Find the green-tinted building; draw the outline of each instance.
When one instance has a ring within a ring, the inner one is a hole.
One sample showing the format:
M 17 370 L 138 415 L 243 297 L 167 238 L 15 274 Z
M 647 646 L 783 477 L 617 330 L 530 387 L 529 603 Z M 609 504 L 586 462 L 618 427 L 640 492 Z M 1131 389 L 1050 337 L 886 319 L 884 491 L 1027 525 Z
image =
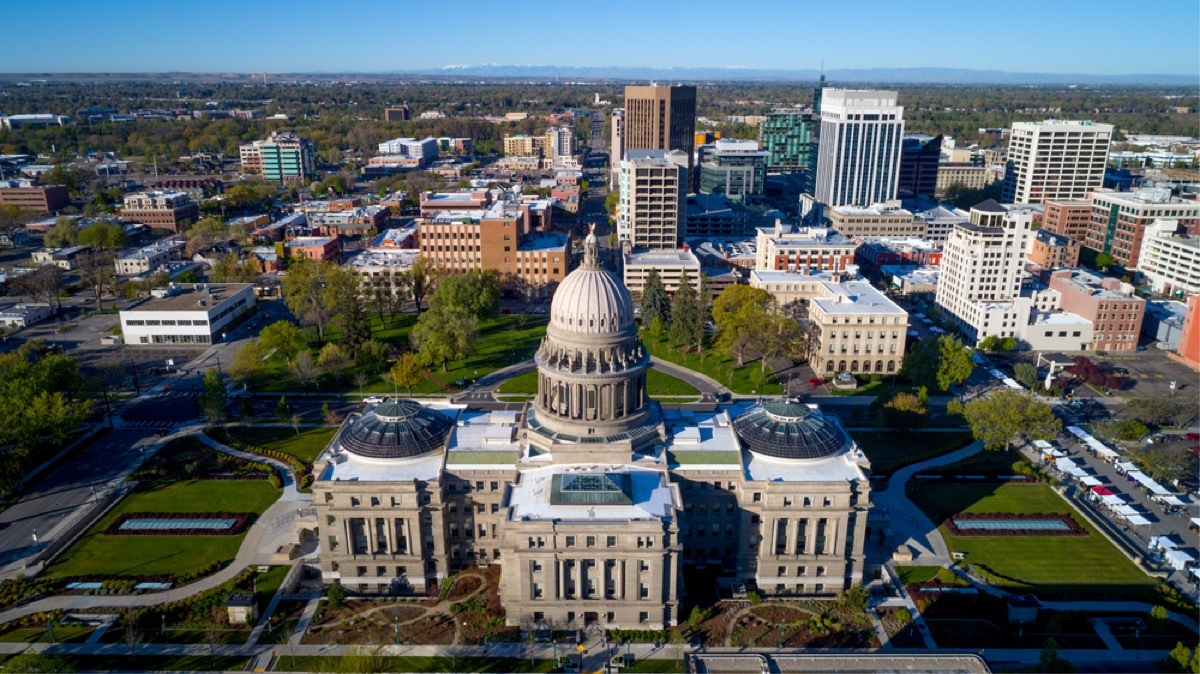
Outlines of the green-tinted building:
M 266 140 L 242 146 L 241 155 L 244 173 L 260 173 L 270 182 L 305 184 L 314 178 L 315 168 L 315 147 L 312 142 L 293 133 L 276 131 Z
M 809 157 L 813 145 L 815 126 L 812 113 L 795 111 L 770 113 L 761 127 L 760 138 L 763 149 L 770 153 L 766 170 L 771 174 L 808 172 L 809 166 Z

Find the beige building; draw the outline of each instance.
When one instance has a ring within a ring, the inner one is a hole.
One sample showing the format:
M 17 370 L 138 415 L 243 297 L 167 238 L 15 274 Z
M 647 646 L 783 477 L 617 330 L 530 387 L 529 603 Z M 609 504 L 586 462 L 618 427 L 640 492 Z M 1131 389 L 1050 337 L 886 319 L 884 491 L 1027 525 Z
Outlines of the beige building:
M 1019 122 L 1012 125 L 1007 159 L 1010 169 L 1004 186 L 1003 203 L 1039 204 L 1049 200 L 1079 200 L 1101 187 L 1114 127 L 1108 124 L 1093 123 L 1089 121 L 1066 121 L 1049 120 L 1042 122 Z
M 504 153 L 506 157 L 536 157 L 540 158 L 544 156 L 546 137 L 519 134 L 505 136 L 503 141 L 504 145 Z
M 987 186 L 1003 178 L 1003 173 L 992 168 L 969 165 L 960 165 L 945 163 L 940 163 L 938 169 L 935 190 L 936 195 L 944 195 L 951 186 L 957 185 L 961 188 L 973 190 L 981 190 Z
M 810 362 L 817 375 L 828 377 L 843 372 L 855 374 L 892 374 L 900 371 L 905 351 L 909 314 L 868 282 L 855 280 L 839 283 L 819 283 L 816 295 L 808 301 L 808 323 Z
M 619 211 L 617 217 L 617 232 L 619 240 L 634 249 L 673 250 L 678 247 L 688 183 L 686 166 L 689 159 L 678 151 L 630 150 L 626 150 L 626 159 L 620 163 L 619 194 Z
M 589 626 L 656 629 L 679 623 L 683 566 L 699 566 L 731 586 L 745 585 L 769 595 L 830 596 L 863 579 L 869 487 L 864 456 L 837 421 L 809 405 L 784 401 L 763 402 L 734 417 L 736 408 L 701 411 L 662 408 L 645 395 L 650 356 L 639 341 L 629 292 L 599 264 L 599 244 L 589 236 L 582 266 L 567 277 L 554 295 L 547 334 L 536 355 L 538 389 L 534 401 L 521 410 L 488 411 L 447 403 L 385 402 L 350 417 L 315 464 L 314 503 L 318 517 L 323 579 L 364 594 L 402 594 L 434 590 L 448 574 L 467 566 L 501 564 L 500 595 L 508 624 L 573 629 Z
M 912 236 L 924 239 L 926 228 L 925 223 L 915 219 L 913 214 L 892 202 L 892 204 L 879 204 L 868 207 L 840 206 L 827 209 L 826 213 L 829 221 L 829 227 L 848 237 L 869 236 L 886 236 L 893 237 Z

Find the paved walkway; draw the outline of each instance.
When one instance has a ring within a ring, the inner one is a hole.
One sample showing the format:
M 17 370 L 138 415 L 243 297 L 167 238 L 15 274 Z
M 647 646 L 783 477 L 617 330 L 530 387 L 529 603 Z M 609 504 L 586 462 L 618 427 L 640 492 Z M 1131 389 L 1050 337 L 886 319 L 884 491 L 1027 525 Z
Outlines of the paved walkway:
M 290 519 L 300 509 L 311 503 L 311 495 L 298 493 L 295 481 L 286 465 L 275 460 L 229 448 L 200 433 L 203 427 L 195 425 L 163 438 L 162 444 L 177 437 L 192 435 L 209 446 L 232 455 L 282 468 L 285 481 L 283 495 L 258 518 L 247 533 L 234 560 L 220 571 L 192 583 L 161 592 L 137 595 L 99 596 L 95 595 L 55 596 L 32 602 L 0 613 L 0 625 L 37 612 L 60 610 L 67 611 L 85 609 L 154 606 L 177 601 L 217 587 L 233 578 L 249 566 L 274 563 L 273 554 L 281 533 L 292 534 L 290 529 L 280 530 L 276 522 Z
M 888 519 L 894 541 L 901 541 L 913 554 L 913 563 L 923 565 L 948 565 L 952 563 L 950 552 L 936 525 L 914 504 L 906 496 L 905 485 L 913 475 L 933 468 L 957 462 L 983 451 L 983 443 L 976 441 L 964 448 L 945 455 L 902 468 L 892 475 L 885 490 L 871 494 L 876 519 Z
M 316 597 L 309 601 L 301 615 L 292 634 L 287 642 L 292 645 L 300 645 L 302 640 L 315 613 L 320 604 L 321 597 Z

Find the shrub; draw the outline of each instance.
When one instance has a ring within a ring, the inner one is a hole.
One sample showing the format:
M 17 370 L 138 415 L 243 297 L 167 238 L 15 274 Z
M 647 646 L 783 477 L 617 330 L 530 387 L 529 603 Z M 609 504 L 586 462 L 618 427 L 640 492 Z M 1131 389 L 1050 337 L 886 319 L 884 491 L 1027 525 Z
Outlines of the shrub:
M 335 610 L 339 609 L 344 605 L 345 597 L 345 592 L 340 582 L 335 581 L 330 587 L 327 593 L 327 605 L 329 609 Z
M 896 614 L 896 618 L 902 622 L 908 623 L 912 620 L 912 616 L 907 608 L 901 608 Z
M 747 600 L 751 606 L 755 606 L 761 604 L 763 600 L 761 595 L 756 591 L 751 590 L 747 594 Z

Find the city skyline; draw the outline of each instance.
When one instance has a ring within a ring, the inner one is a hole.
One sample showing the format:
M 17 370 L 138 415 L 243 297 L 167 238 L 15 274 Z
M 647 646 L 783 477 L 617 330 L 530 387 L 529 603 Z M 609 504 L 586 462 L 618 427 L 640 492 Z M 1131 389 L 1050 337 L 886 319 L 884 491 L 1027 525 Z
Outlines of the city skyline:
M 707 68 L 773 70 L 892 68 L 929 68 L 952 62 L 955 68 L 1037 74 L 1124 75 L 1134 74 L 1193 75 L 1200 73 L 1199 5 L 1178 5 L 1172 22 L 1148 13 L 1119 13 L 1124 7 L 1113 1 L 1045 4 L 1022 0 L 1007 4 L 1003 17 L 994 17 L 986 9 L 938 0 L 915 7 L 872 1 L 850 13 L 831 7 L 763 0 L 738 7 L 745 23 L 721 21 L 722 30 L 736 37 L 740 26 L 753 33 L 760 18 L 775 26 L 819 26 L 802 34 L 795 45 L 751 51 L 743 49 L 681 52 L 659 27 L 679 24 L 680 14 L 702 35 L 707 21 L 725 13 L 726 7 L 712 3 L 638 4 L 625 0 L 599 5 L 545 7 L 566 30 L 582 35 L 565 54 L 552 43 L 487 39 L 489 28 L 537 16 L 502 15 L 480 2 L 462 2 L 454 15 L 468 21 L 466 32 L 443 25 L 447 17 L 435 6 L 396 6 L 381 2 L 358 3 L 341 28 L 331 26 L 328 8 L 315 2 L 235 4 L 231 2 L 163 6 L 140 0 L 123 3 L 120 10 L 75 0 L 54 2 L 54 40 L 45 39 L 46 5 L 18 5 L 7 9 L 11 48 L 3 71 L 23 73 L 86 72 L 392 73 L 456 72 L 463 64 L 545 65 L 559 67 Z M 966 36 L 979 32 L 997 35 L 997 49 L 959 48 Z M 1154 43 L 1155 50 L 1112 50 L 1113 41 L 1095 37 L 1120 29 L 1123 44 Z M 385 31 L 360 38 L 355 18 L 368 19 L 371 26 L 395 26 L 403 31 L 394 39 Z M 1021 16 L 1046 30 L 1009 30 L 1004 19 Z M 248 26 L 254 26 L 255 40 L 243 39 Z M 295 34 L 309 33 L 309 39 L 295 42 Z M 236 25 L 228 25 L 231 14 L 238 17 Z M 424 22 L 429 30 L 413 30 Z M 638 21 L 626 20 L 635 11 Z

